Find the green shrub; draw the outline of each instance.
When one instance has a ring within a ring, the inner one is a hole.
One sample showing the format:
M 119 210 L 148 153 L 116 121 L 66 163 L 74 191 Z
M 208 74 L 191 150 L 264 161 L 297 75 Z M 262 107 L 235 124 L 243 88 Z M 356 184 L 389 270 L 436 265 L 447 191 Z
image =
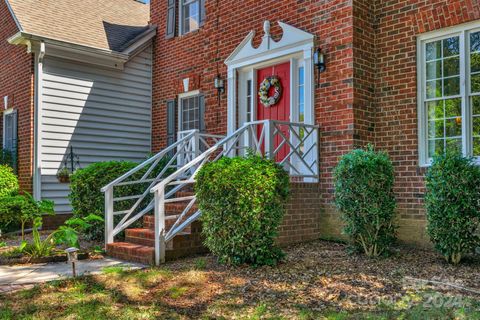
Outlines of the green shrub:
M 480 168 L 474 164 L 472 159 L 466 158 L 456 152 L 449 152 L 445 155 L 436 156 L 426 175 L 426 186 L 427 190 L 425 201 L 427 212 L 427 232 L 436 249 L 443 255 L 448 262 L 458 264 L 465 255 L 473 251 L 480 243 L 480 239 L 477 233 L 480 223 Z
M 6 165 L 0 165 L 0 197 L 9 196 L 17 194 L 19 190 L 18 178 L 17 177 L 14 173 L 12 168 Z
M 101 162 L 92 164 L 84 168 L 76 170 L 70 177 L 70 187 L 71 191 L 69 196 L 75 217 L 82 218 L 86 217 L 92 214 L 104 217 L 104 207 L 105 209 L 104 195 L 101 191 L 102 187 L 134 168 L 139 164 L 139 163 L 123 161 L 109 161 L 107 162 Z M 118 197 L 137 194 L 143 191 L 140 185 L 129 185 L 114 188 L 114 197 Z M 102 240 L 104 236 L 104 224 L 98 221 L 87 231 L 87 235 L 92 239 Z M 132 201 L 124 201 L 115 205 L 115 211 L 124 210 L 128 208 Z
M 396 203 L 393 191 L 394 179 L 394 168 L 386 152 L 375 152 L 370 145 L 367 150 L 357 149 L 343 156 L 334 171 L 335 195 L 335 204 L 342 213 L 342 218 L 345 224 L 344 233 L 348 235 L 354 246 L 362 250 L 369 256 L 378 256 L 387 252 L 391 244 L 395 239 L 395 229 L 394 222 Z
M 246 158 L 223 158 L 218 161 L 207 164 L 199 171 L 195 188 L 199 207 L 202 212 L 203 232 L 205 236 L 205 244 L 219 259 L 223 263 L 234 264 L 275 265 L 282 256 L 281 250 L 276 247 L 274 242 L 285 211 L 284 207 L 289 193 L 289 178 L 287 173 L 278 165 L 271 161 L 255 156 L 250 156 Z

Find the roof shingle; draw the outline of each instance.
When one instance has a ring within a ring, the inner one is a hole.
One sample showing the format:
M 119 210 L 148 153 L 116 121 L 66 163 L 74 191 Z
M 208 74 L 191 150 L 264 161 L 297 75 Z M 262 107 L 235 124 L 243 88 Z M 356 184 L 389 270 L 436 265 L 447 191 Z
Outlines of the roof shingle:
M 149 6 L 134 0 L 7 0 L 10 5 L 24 32 L 51 39 L 97 48 L 121 52 L 127 43 L 148 29 L 149 25 Z

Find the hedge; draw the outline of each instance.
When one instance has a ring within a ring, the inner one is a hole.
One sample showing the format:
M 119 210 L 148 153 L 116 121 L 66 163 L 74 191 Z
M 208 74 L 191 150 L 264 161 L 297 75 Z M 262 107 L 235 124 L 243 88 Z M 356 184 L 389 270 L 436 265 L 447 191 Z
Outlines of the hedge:
M 448 262 L 458 264 L 466 254 L 473 252 L 480 244 L 478 233 L 480 224 L 480 168 L 474 164 L 473 159 L 465 158 L 457 152 L 451 151 L 446 154 L 434 157 L 433 162 L 426 175 L 426 193 L 425 202 L 427 213 L 427 232 L 436 249 L 443 255 Z
M 198 204 L 202 214 L 202 225 L 205 238 L 205 245 L 218 257 L 220 262 L 235 265 L 246 263 L 256 265 L 275 265 L 282 256 L 281 250 L 275 246 L 275 241 L 285 210 L 284 208 L 289 194 L 289 177 L 283 168 L 272 161 L 256 156 L 250 156 L 246 158 L 223 158 L 215 162 L 206 164 L 198 173 L 195 188 Z
M 345 224 L 344 231 L 356 248 L 363 250 L 367 256 L 378 256 L 386 253 L 395 239 L 395 227 L 394 222 L 396 203 L 393 190 L 394 180 L 394 169 L 391 161 L 386 153 L 374 151 L 370 145 L 366 150 L 356 149 L 343 156 L 334 171 L 335 197 L 336 206 L 342 213 L 342 218 Z
M 138 163 L 126 161 L 109 161 L 107 162 L 101 162 L 92 164 L 84 168 L 76 170 L 70 177 L 70 187 L 71 191 L 69 197 L 73 210 L 73 215 L 80 218 L 84 218 L 92 214 L 104 217 L 104 210 L 105 206 L 104 195 L 100 189 L 109 183 L 137 166 Z M 141 190 L 142 185 L 131 185 L 114 188 L 114 197 L 119 197 L 129 195 L 138 194 Z M 100 222 L 96 222 L 94 226 L 88 229 L 87 234 L 91 239 L 101 240 L 104 236 L 104 224 Z M 126 201 L 115 206 L 115 210 L 125 210 L 132 201 Z

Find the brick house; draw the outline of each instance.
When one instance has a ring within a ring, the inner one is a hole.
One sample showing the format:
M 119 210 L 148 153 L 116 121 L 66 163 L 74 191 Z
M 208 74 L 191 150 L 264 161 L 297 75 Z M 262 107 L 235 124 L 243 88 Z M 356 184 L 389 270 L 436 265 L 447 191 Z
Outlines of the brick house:
M 480 111 L 476 97 L 477 60 L 479 47 L 480 6 L 477 0 L 413 0 L 379 1 L 353 0 L 277 1 L 252 1 L 152 0 L 151 5 L 151 21 L 159 27 L 154 48 L 153 79 L 153 115 L 152 142 L 154 150 L 161 150 L 170 143 L 175 131 L 199 129 L 212 134 L 230 135 L 247 122 L 266 119 L 299 122 L 319 126 L 318 154 L 319 158 L 319 183 L 294 183 L 294 193 L 280 237 L 283 244 L 321 237 L 339 237 L 341 228 L 338 214 L 333 205 L 332 171 L 340 156 L 353 148 L 373 144 L 379 149 L 387 151 L 394 162 L 396 173 L 395 191 L 398 202 L 399 238 L 405 242 L 418 245 L 429 245 L 425 230 L 425 214 L 423 204 L 425 171 L 433 154 L 444 149 L 447 144 L 456 144 L 467 155 L 480 156 Z M 258 97 L 261 81 L 273 74 L 281 79 L 284 100 L 267 110 Z M 318 47 L 325 55 L 326 70 L 319 74 L 312 55 Z M 225 92 L 218 95 L 218 79 L 224 80 Z
M 21 188 L 40 198 L 54 200 L 58 214 L 71 212 L 68 197 L 69 190 L 68 183 L 60 183 L 55 175 L 64 166 L 70 171 L 97 161 L 116 160 L 143 161 L 151 149 L 150 129 L 151 118 L 151 43 L 157 29 L 149 23 L 149 6 L 132 0 L 101 1 L 0 0 L 0 86 L 1 108 L 3 115 L 3 149 L 18 153 L 17 167 Z
M 480 157 L 480 102 L 477 98 L 480 48 L 480 3 L 476 0 L 395 0 L 316 0 L 296 1 L 152 0 L 150 6 L 150 25 L 158 27 L 153 44 L 152 76 L 151 149 L 158 153 L 136 169 L 150 168 L 149 173 L 164 159 L 175 159 L 176 173 L 150 179 L 147 174 L 139 181 L 133 181 L 133 171 L 102 188 L 106 196 L 106 241 L 109 252 L 119 257 L 158 263 L 167 255 L 176 256 L 201 250 L 197 207 L 191 189 L 196 168 L 222 154 L 228 155 L 243 154 L 248 147 L 281 162 L 291 175 L 293 192 L 279 238 L 281 245 L 325 237 L 339 237 L 341 228 L 338 212 L 334 209 L 332 171 L 340 156 L 353 149 L 370 143 L 389 153 L 395 165 L 398 211 L 399 239 L 414 245 L 430 245 L 425 233 L 424 191 L 424 175 L 433 154 L 444 150 L 447 145 L 457 145 L 465 155 Z M 22 48 L 15 48 L 3 42 L 0 50 L 20 61 L 8 68 L 17 68 L 22 77 L 0 83 L 0 96 L 15 95 L 16 104 L 26 105 L 26 129 L 19 159 L 33 159 L 35 114 L 34 73 L 36 60 Z M 125 211 L 114 211 L 114 188 L 121 184 L 148 183 L 145 193 L 129 197 L 143 202 L 150 190 L 156 198 L 144 206 L 135 205 Z M 28 163 L 19 165 L 19 172 L 26 186 L 36 167 Z M 8 16 L 6 38 L 19 31 L 4 5 L 1 18 Z M 114 243 L 114 236 L 126 229 L 126 241 Z M 127 229 L 140 218 L 144 218 L 144 228 Z M 124 215 L 120 222 L 112 218 L 117 215 Z M 20 0 L 7 0 L 12 4 Z

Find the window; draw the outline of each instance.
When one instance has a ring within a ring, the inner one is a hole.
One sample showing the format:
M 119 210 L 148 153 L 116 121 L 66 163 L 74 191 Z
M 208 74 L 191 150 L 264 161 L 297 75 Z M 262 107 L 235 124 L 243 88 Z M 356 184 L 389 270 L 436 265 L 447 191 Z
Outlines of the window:
M 305 79 L 304 75 L 305 69 L 303 65 L 301 65 L 298 69 L 298 85 L 297 89 L 298 101 L 298 122 L 303 123 L 305 122 Z M 302 140 L 303 139 L 305 135 L 305 131 L 303 127 L 299 129 L 299 136 Z M 303 143 L 300 147 L 300 154 L 302 154 L 303 156 L 304 150 L 304 145 Z
M 202 95 L 194 95 L 196 96 L 191 96 L 180 99 L 180 131 L 192 130 L 196 129 L 200 130 L 204 130 L 203 125 L 204 103 L 204 99 Z
M 250 80 L 247 80 L 247 122 L 250 122 L 254 121 L 253 116 L 253 105 L 252 84 L 252 80 L 248 79 Z
M 192 31 L 199 29 L 203 23 L 205 19 L 205 0 L 180 0 L 180 26 L 181 34 L 185 34 Z
M 304 123 L 305 117 L 305 81 L 304 72 L 305 70 L 303 66 L 302 66 L 298 68 L 298 98 L 299 122 Z
M 4 112 L 3 121 L 3 151 L 1 155 L 1 162 L 9 164 L 16 172 L 17 166 L 16 167 L 17 144 L 17 114 L 16 110 L 9 109 Z
M 10 111 L 12 112 L 5 113 L 4 116 L 4 135 L 3 146 L 4 150 L 12 152 L 16 150 L 17 140 L 17 115 L 16 111 Z
M 480 161 L 480 30 L 464 27 L 445 34 L 436 33 L 431 37 L 421 36 L 419 40 L 419 102 L 419 116 L 420 122 L 419 129 L 420 161 L 422 165 L 428 165 L 434 155 L 443 153 L 448 149 L 456 149 L 462 152 L 466 156 L 476 156 Z

